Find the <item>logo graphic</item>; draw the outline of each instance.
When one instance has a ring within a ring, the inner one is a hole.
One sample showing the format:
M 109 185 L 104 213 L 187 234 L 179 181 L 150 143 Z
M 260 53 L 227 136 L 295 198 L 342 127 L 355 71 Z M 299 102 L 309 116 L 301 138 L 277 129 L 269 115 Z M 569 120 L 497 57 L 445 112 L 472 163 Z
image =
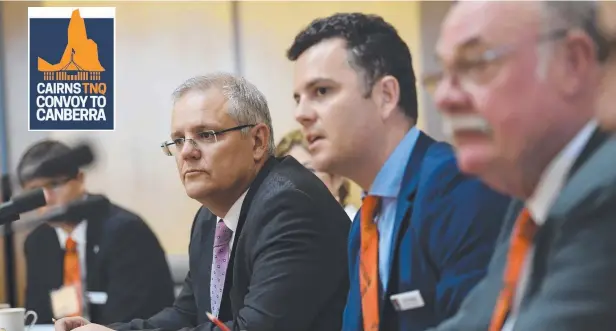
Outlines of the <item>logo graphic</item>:
M 29 130 L 51 131 L 56 130 L 66 130 L 113 131 L 115 127 L 115 8 L 99 7 L 70 8 L 64 7 L 36 7 L 28 9 L 29 31 L 29 108 Z

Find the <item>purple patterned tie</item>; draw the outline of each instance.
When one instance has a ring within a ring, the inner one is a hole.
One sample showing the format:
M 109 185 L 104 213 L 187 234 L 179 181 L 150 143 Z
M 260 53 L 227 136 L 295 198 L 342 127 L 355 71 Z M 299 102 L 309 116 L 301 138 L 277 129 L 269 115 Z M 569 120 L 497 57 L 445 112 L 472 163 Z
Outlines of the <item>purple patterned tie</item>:
M 211 306 L 213 316 L 218 316 L 224 285 L 227 266 L 229 258 L 230 247 L 229 246 L 233 233 L 225 224 L 221 218 L 218 222 L 215 233 L 213 253 L 213 257 L 211 277 L 210 288 Z

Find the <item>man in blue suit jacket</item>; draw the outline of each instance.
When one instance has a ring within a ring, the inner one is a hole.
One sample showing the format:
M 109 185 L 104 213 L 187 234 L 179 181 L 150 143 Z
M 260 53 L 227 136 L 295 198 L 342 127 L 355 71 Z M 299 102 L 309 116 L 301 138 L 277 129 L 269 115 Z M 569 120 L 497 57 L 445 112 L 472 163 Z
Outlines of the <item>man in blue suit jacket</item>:
M 393 27 L 378 16 L 354 13 L 335 15 L 314 21 L 296 37 L 287 54 L 290 60 L 295 61 L 294 97 L 297 104 L 295 116 L 303 128 L 316 169 L 345 176 L 357 182 L 369 196 L 380 200 L 376 216 L 363 224 L 359 213 L 350 233 L 349 244 L 350 290 L 344 315 L 343 331 L 376 330 L 422 331 L 437 324 L 455 313 L 466 295 L 485 274 L 510 199 L 493 191 L 475 179 L 459 173 L 451 146 L 435 141 L 415 127 L 417 116 L 417 101 L 411 56 L 407 46 Z M 376 259 L 359 261 L 368 254 L 362 248 L 362 230 L 375 224 L 379 234 L 371 243 L 377 248 Z M 373 300 L 361 296 L 360 278 L 368 278 L 367 264 L 371 264 L 379 282 Z

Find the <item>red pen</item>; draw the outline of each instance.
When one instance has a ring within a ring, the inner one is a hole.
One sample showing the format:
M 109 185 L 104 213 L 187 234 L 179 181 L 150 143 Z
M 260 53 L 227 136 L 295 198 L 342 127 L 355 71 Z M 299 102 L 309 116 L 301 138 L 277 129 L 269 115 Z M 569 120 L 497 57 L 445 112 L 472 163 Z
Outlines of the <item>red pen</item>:
M 209 318 L 211 322 L 212 322 L 222 330 L 225 331 L 230 331 L 230 329 L 218 319 L 215 316 L 208 312 L 206 312 L 207 317 Z

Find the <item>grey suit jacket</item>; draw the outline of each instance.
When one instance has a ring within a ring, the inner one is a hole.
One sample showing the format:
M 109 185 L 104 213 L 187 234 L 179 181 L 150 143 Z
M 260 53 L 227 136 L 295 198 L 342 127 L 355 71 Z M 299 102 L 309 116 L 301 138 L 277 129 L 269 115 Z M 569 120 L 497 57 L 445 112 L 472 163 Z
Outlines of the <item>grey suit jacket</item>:
M 602 143 L 572 174 L 550 211 L 547 220 L 535 236 L 535 254 L 532 262 L 533 268 L 513 331 L 609 331 L 616 330 L 616 137 Z M 486 277 L 472 290 L 462 304 L 457 314 L 430 331 L 484 331 L 488 329 L 495 303 L 501 288 L 510 235 L 517 215 L 523 204 L 517 201 L 511 207 Z

